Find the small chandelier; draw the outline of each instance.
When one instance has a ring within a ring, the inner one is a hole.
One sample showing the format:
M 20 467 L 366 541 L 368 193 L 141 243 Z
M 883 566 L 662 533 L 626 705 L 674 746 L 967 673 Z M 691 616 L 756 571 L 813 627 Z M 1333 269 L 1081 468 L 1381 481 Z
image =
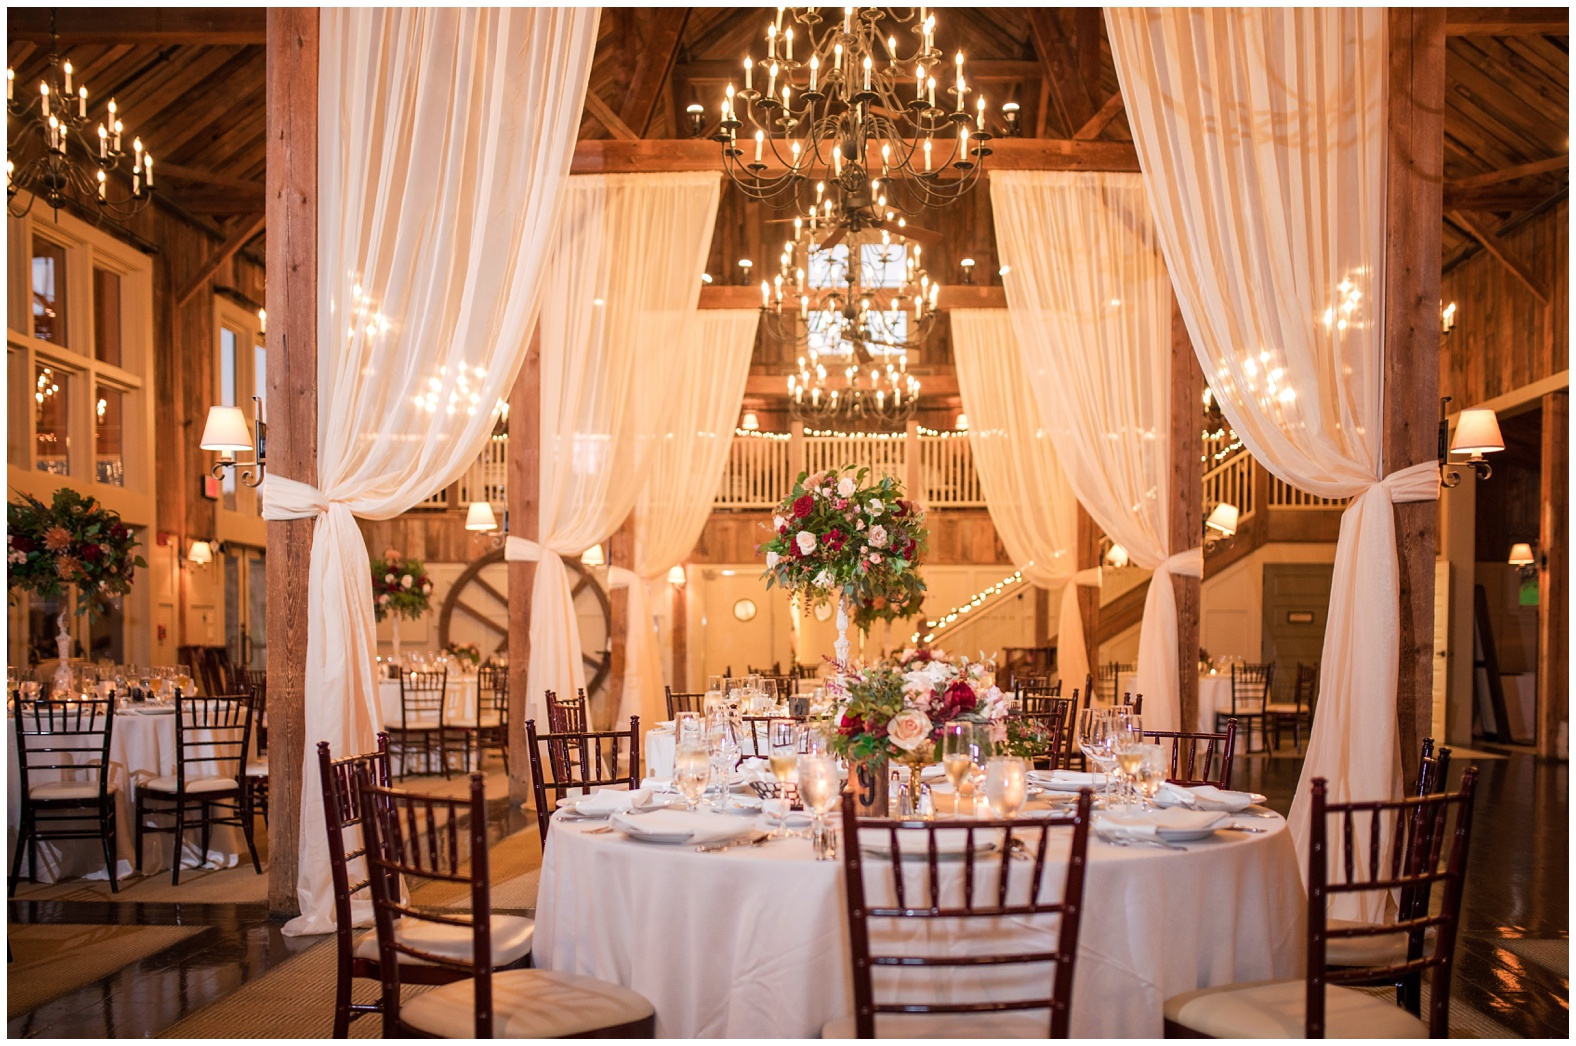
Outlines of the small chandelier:
M 85 132 L 92 122 L 88 115 L 89 89 L 73 80 L 74 70 L 69 58 L 62 60 L 52 11 L 50 69 L 35 91 L 19 90 L 14 69 L 7 70 L 7 113 L 17 123 L 8 128 L 8 154 L 21 160 L 7 158 L 8 210 L 15 218 L 26 214 L 39 197 L 56 213 L 70 203 L 85 211 L 91 205 L 115 221 L 124 221 L 151 202 L 154 182 L 153 158 L 142 146 L 140 138 L 131 137 L 130 194 L 123 196 L 110 186 L 108 175 L 120 169 L 127 154 L 123 144 L 128 134 L 118 116 L 115 99 L 111 98 L 93 136 Z M 32 141 L 42 146 L 42 154 L 26 158 Z M 26 202 L 18 205 L 17 198 L 22 189 L 29 193 Z
M 904 17 L 884 8 L 842 8 L 842 18 L 823 26 L 825 8 L 778 8 L 775 20 L 766 27 L 766 57 L 744 57 L 742 91 L 727 84 L 718 134 L 728 178 L 751 198 L 781 207 L 792 205 L 814 234 L 822 223 L 857 231 L 948 205 L 968 194 L 980 180 L 991 134 L 985 129 L 986 101 L 980 95 L 970 108 L 962 52 L 956 54 L 950 86 L 942 86 L 938 105 L 938 81 L 949 80 L 943 53 L 934 45 L 935 17 L 920 6 Z M 896 32 L 886 32 L 881 24 L 887 19 L 917 38 L 912 53 L 900 58 Z M 812 208 L 809 193 L 812 171 L 824 181 Z

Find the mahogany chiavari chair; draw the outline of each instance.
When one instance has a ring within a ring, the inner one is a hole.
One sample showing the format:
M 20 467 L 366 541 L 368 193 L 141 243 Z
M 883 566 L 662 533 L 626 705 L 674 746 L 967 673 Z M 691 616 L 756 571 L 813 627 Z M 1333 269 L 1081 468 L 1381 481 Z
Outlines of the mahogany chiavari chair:
M 1073 736 L 1076 726 L 1078 700 L 1076 694 L 1066 697 L 1060 696 L 1060 682 L 1055 687 L 1056 693 L 1037 693 L 1030 691 L 1019 691 L 1019 704 L 1025 714 L 1053 714 L 1060 717 L 1061 725 L 1058 735 L 1061 740 L 1062 752 L 1057 756 L 1056 765 L 1066 768 L 1072 760 Z
M 441 772 L 446 780 L 449 775 L 446 738 L 447 670 L 421 671 L 401 669 L 399 675 L 401 714 L 400 721 L 386 724 L 392 750 L 397 750 L 399 757 L 399 779 L 406 777 L 411 752 L 420 752 L 423 773 L 431 773 L 431 755 L 437 754 Z
M 1071 732 L 1060 710 L 1036 712 L 1020 712 L 1014 717 L 1028 724 L 1028 730 L 1035 739 L 1034 750 L 1029 757 L 1034 768 L 1048 770 L 1068 768 L 1070 760 L 1068 736 Z
M 569 791 L 622 785 L 633 791 L 639 787 L 641 779 L 639 716 L 630 716 L 628 731 L 554 731 L 539 735 L 533 718 L 525 723 L 534 800 L 540 835 L 544 848 L 556 800 Z M 542 752 L 546 748 L 551 775 L 545 772 Z M 621 761 L 626 772 L 620 773 Z
M 669 720 L 674 720 L 678 712 L 692 712 L 696 714 L 704 714 L 705 693 L 676 692 L 665 686 L 667 716 Z
M 29 882 L 37 882 L 37 851 L 40 840 L 100 839 L 112 892 L 118 892 L 116 789 L 110 781 L 110 752 L 114 723 L 113 699 L 77 700 L 66 702 L 24 699 L 17 697 L 14 715 L 21 812 L 8 892 L 15 894 L 24 853 L 28 856 Z M 48 779 L 35 780 L 35 774 Z
M 1311 786 L 1306 975 L 1299 979 L 1227 985 L 1170 997 L 1164 1006 L 1166 1037 L 1339 1038 L 1443 1038 L 1448 1036 L 1451 975 L 1469 847 L 1476 769 L 1469 767 L 1457 792 L 1384 801 L 1328 803 L 1326 779 L 1315 778 Z M 1409 937 L 1408 957 L 1383 969 L 1336 970 L 1328 961 L 1328 946 L 1332 941 L 1397 933 Z M 1396 924 L 1335 926 L 1326 917 L 1332 896 L 1398 892 L 1402 902 Z M 1397 980 L 1431 971 L 1429 1012 L 1426 1021 L 1385 1000 L 1347 986 L 1371 981 L 1376 976 Z M 1429 901 L 1434 883 L 1442 884 L 1437 912 Z M 1381 859 L 1380 839 L 1389 841 L 1389 861 Z M 1435 934 L 1431 945 L 1425 942 L 1430 929 Z
M 530 929 L 521 942 L 520 918 L 492 915 L 484 774 L 471 773 L 467 797 L 423 795 L 375 784 L 367 766 L 360 767 L 357 782 L 367 836 L 366 852 L 381 976 L 384 1036 L 462 1038 L 653 1037 L 655 1012 L 647 999 L 625 988 L 583 976 L 519 967 L 529 957 Z M 423 882 L 468 886 L 471 910 L 418 904 Z M 446 970 L 452 981 L 402 1001 L 401 984 L 411 982 L 418 966 Z M 499 961 L 514 955 L 512 968 Z
M 1067 1038 L 1086 868 L 1092 793 L 1082 789 L 1074 812 L 1054 819 L 951 821 L 859 820 L 852 793 L 843 795 L 843 856 L 847 921 L 853 962 L 854 1015 L 829 1022 L 821 1032 L 827 1038 L 919 1037 L 937 1038 Z M 1025 986 L 1022 997 L 986 1002 L 937 1002 L 932 991 L 913 989 L 903 999 L 875 999 L 874 968 L 963 967 L 980 972 L 1027 964 L 1049 964 L 1041 994 Z M 979 945 L 976 954 L 962 955 L 944 935 L 927 951 L 922 934 L 900 924 L 927 919 L 948 920 L 954 926 L 965 925 Z M 1055 901 L 1042 897 L 1052 832 L 1071 828 L 1063 890 Z M 1042 935 L 1034 937 L 1031 951 L 1014 944 L 1004 931 L 1027 924 L 1048 932 L 1057 921 L 1055 951 L 1045 951 Z M 939 845 L 938 833 L 964 834 L 964 850 Z M 887 926 L 904 942 L 879 952 Z M 875 872 L 884 863 L 890 875 L 866 874 L 867 861 Z M 1021 1013 L 1027 1010 L 1048 1010 L 1048 1020 Z M 875 882 L 886 888 L 880 896 L 869 895 Z M 987 841 L 997 844 L 993 850 L 976 848 Z M 886 853 L 872 853 L 878 843 Z
M 1292 702 L 1268 702 L 1265 707 L 1267 724 L 1272 734 L 1271 751 L 1279 750 L 1283 726 L 1289 724 L 1293 732 L 1297 752 L 1302 752 L 1301 735 L 1305 727 L 1310 731 L 1314 706 L 1317 696 L 1318 666 L 1297 662 Z
M 188 697 L 176 690 L 176 773 L 152 779 L 138 786 L 135 805 L 136 863 L 140 870 L 145 834 L 174 833 L 175 839 L 172 863 L 172 885 L 178 885 L 182 861 L 184 835 L 189 828 L 200 831 L 201 854 L 207 855 L 212 826 L 219 825 L 241 828 L 257 875 L 262 873 L 254 839 L 253 810 L 244 777 L 253 724 L 253 696 L 249 693 L 222 696 Z M 173 813 L 174 819 L 170 827 L 148 825 L 148 815 Z M 194 821 L 189 814 L 194 810 L 198 813 Z
M 1114 661 L 1098 665 L 1099 680 L 1100 690 L 1104 692 L 1111 703 L 1116 703 L 1119 691 L 1119 678 L 1121 674 L 1134 672 L 1137 665 L 1130 663 L 1123 663 Z
M 1170 740 L 1167 781 L 1182 786 L 1210 785 L 1230 790 L 1237 726 L 1235 719 L 1228 719 L 1223 732 L 1144 731 L 1144 739 L 1162 742 Z
M 550 731 L 555 733 L 580 732 L 587 730 L 587 702 L 584 689 L 577 689 L 577 697 L 570 699 L 560 699 L 554 690 L 545 691 Z
M 746 715 L 740 717 L 745 729 L 742 744 L 741 759 L 753 757 L 766 758 L 770 755 L 770 723 L 775 720 L 790 720 L 801 726 L 810 719 L 808 715 L 779 714 L 762 716 Z
M 506 774 L 509 767 L 507 736 L 508 712 L 508 670 L 489 664 L 477 668 L 477 703 L 474 718 L 465 716 L 453 717 L 446 722 L 446 728 L 456 731 L 463 747 L 466 771 L 471 769 L 470 754 L 474 747 L 478 769 L 483 766 L 487 750 L 496 750 L 500 752 Z
M 1248 743 L 1247 750 L 1252 753 L 1253 724 L 1257 723 L 1262 738 L 1267 721 L 1266 709 L 1273 682 L 1274 662 L 1266 663 L 1236 663 L 1232 665 L 1230 713 L 1217 710 L 1215 714 L 1215 730 L 1220 731 L 1226 718 L 1235 718 L 1245 728 Z
M 245 772 L 245 784 L 251 806 L 260 813 L 267 825 L 270 788 L 267 742 L 267 671 L 236 668 L 231 672 L 235 682 L 235 692 L 250 692 L 253 697 L 253 731 L 255 751 L 248 761 Z

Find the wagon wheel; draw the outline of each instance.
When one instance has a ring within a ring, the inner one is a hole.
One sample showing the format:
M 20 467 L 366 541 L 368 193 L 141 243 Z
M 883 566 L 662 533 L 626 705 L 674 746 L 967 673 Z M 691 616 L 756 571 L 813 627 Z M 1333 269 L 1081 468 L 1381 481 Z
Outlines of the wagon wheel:
M 438 624 L 439 645 L 446 647 L 453 641 L 474 642 L 480 650 L 508 654 L 508 570 L 502 549 L 491 551 L 469 565 L 448 590 L 441 607 Z M 579 621 L 588 697 L 599 693 L 610 669 L 611 608 L 607 594 L 588 569 L 576 559 L 566 558 L 563 563 L 570 572 L 575 610 Z

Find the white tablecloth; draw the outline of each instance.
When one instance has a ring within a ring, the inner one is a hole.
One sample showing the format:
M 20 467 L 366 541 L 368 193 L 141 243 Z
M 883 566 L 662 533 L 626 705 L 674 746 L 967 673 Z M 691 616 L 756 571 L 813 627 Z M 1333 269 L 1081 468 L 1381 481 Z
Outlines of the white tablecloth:
M 1198 720 L 1195 729 L 1201 732 L 1213 732 L 1215 728 L 1215 712 L 1229 713 L 1231 709 L 1231 678 L 1229 674 L 1205 674 L 1199 676 Z M 1136 686 L 1136 673 L 1123 673 L 1118 676 L 1118 693 L 1132 693 Z M 1240 740 L 1245 744 L 1246 738 L 1245 733 Z
M 804 840 L 788 840 L 716 853 L 632 842 L 617 834 L 586 835 L 587 824 L 555 822 L 548 839 L 539 893 L 534 953 L 539 967 L 597 977 L 634 989 L 654 1003 L 659 1037 L 816 1037 L 825 1021 L 851 1013 L 850 963 L 840 862 L 815 862 Z M 1282 820 L 1263 818 L 1252 822 L 1271 831 L 1263 836 L 1222 833 L 1181 853 L 1143 847 L 1118 848 L 1092 840 L 1074 991 L 1071 1034 L 1081 1037 L 1161 1037 L 1163 999 L 1172 994 L 1225 983 L 1297 976 L 1302 968 L 1305 899 L 1291 840 Z M 944 971 L 929 994 L 956 999 L 974 982 L 972 972 Z M 889 894 L 885 862 L 871 862 L 866 873 L 874 898 Z M 1047 870 L 1043 896 L 1060 896 L 1064 864 Z M 1027 975 L 1050 976 L 1045 965 L 1022 967 Z
M 475 674 L 465 675 L 452 671 L 447 675 L 445 703 L 446 721 L 453 722 L 464 720 L 475 722 L 478 699 L 478 680 Z M 395 723 L 402 721 L 399 680 L 382 680 L 379 685 L 379 695 L 385 723 Z
M 671 778 L 676 748 L 676 736 L 672 728 L 656 727 L 646 733 L 643 749 L 642 775 L 646 777 Z M 746 724 L 742 755 L 746 758 L 757 756 L 753 724 Z M 766 733 L 764 726 L 758 726 L 764 749 Z
M 112 785 L 117 789 L 116 798 L 118 877 L 133 874 L 135 859 L 135 792 L 140 783 L 177 772 L 175 714 L 147 715 L 120 709 L 115 716 L 110 752 Z M 101 843 L 94 839 L 40 842 L 38 849 L 38 873 L 41 883 L 72 877 L 106 879 Z M 250 859 L 242 832 L 232 827 L 213 827 L 207 855 L 199 854 L 199 831 L 186 832 L 182 867 L 230 867 Z M 7 792 L 8 861 L 13 854 L 21 818 L 21 787 L 14 718 L 6 719 L 8 759 Z M 173 832 L 145 836 L 142 869 L 147 875 L 169 867 L 174 844 Z M 64 776 L 57 771 L 32 774 L 35 784 Z M 150 815 L 150 824 L 170 824 L 173 815 Z

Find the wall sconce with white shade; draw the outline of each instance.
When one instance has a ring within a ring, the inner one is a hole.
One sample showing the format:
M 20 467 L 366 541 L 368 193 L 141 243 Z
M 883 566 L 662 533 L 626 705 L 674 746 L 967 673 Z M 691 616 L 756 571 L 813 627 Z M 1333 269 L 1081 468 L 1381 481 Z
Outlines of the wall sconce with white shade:
M 584 566 L 593 568 L 603 566 L 606 562 L 602 546 L 598 543 L 585 550 L 581 557 L 581 562 Z
M 1444 416 L 1445 406 L 1452 397 L 1442 397 L 1438 457 L 1441 473 L 1441 486 L 1454 489 L 1461 481 L 1461 473 L 1448 467 L 1450 454 L 1467 454 L 1467 460 L 1463 463 L 1471 468 L 1479 480 L 1486 480 L 1492 476 L 1492 468 L 1485 459 L 1484 454 L 1504 451 L 1504 442 L 1497 420 L 1497 415 L 1492 409 L 1478 408 L 1460 411 L 1454 439 L 1448 441 L 1448 421 Z
M 676 565 L 670 568 L 667 577 L 668 584 L 678 587 L 682 587 L 686 584 L 687 578 L 683 565 Z
M 1540 553 L 1535 553 L 1530 543 L 1524 542 L 1513 543 L 1508 559 L 1508 565 L 1515 567 L 1523 580 L 1532 580 L 1545 564 L 1546 557 Z
M 259 486 L 264 476 L 266 448 L 266 426 L 262 419 L 262 406 L 260 397 L 252 396 L 256 405 L 257 435 L 255 444 L 243 411 L 239 407 L 221 406 L 210 406 L 200 443 L 200 449 L 219 452 L 219 459 L 210 472 L 215 478 L 223 478 L 227 469 L 236 469 L 240 482 L 251 487 Z M 238 459 L 237 454 L 252 453 L 251 461 Z
M 1228 502 L 1221 502 L 1215 506 L 1204 523 L 1204 551 L 1208 553 L 1230 543 L 1238 529 L 1240 513 L 1236 506 Z
M 1105 559 L 1107 566 L 1114 569 L 1124 569 L 1130 564 L 1130 556 L 1125 547 L 1119 544 L 1113 544 L 1106 554 Z
M 754 411 L 747 411 L 742 415 L 741 424 L 741 428 L 748 431 L 758 431 L 760 427 L 758 416 Z
M 966 413 L 960 412 L 956 417 L 954 425 L 955 430 L 961 432 L 967 432 L 969 429 L 969 419 Z
M 466 531 L 485 532 L 490 532 L 497 529 L 497 521 L 491 505 L 488 501 L 474 501 L 469 504 L 465 526 Z
M 213 549 L 208 541 L 196 540 L 191 543 L 187 558 L 189 563 L 196 566 L 206 566 L 213 561 Z

